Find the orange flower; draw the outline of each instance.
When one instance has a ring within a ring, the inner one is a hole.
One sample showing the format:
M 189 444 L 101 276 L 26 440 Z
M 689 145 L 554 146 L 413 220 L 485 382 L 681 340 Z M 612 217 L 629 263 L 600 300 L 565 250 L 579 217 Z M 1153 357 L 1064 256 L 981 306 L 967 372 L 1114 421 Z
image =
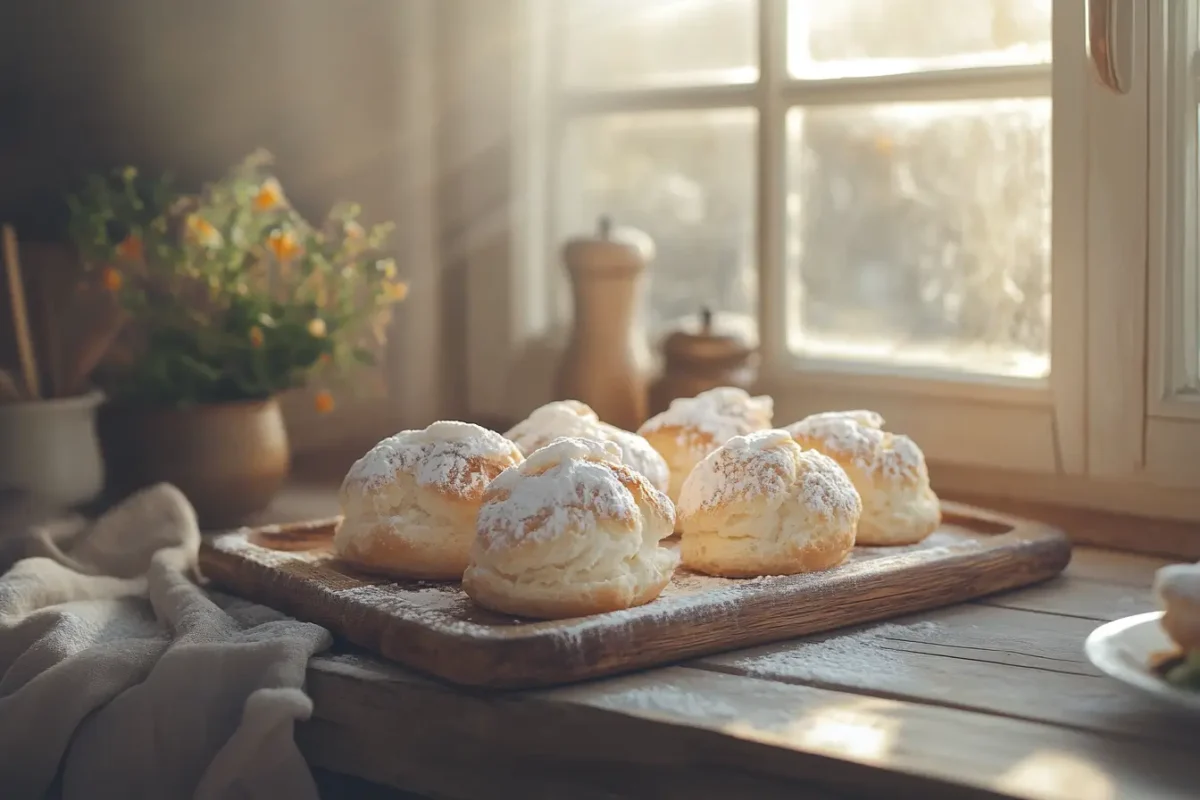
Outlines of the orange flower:
M 316 393 L 314 400 L 314 406 L 318 413 L 326 414 L 332 411 L 334 407 L 334 400 L 330 392 L 323 390 Z
M 325 321 L 319 317 L 310 320 L 307 326 L 307 330 L 310 335 L 315 338 L 324 338 L 327 333 L 327 327 Z
M 264 334 L 261 328 L 256 325 L 249 330 L 249 337 L 252 347 L 257 348 L 262 347 L 264 340 Z
M 196 214 L 192 214 L 187 217 L 186 224 L 188 237 L 193 241 L 207 248 L 219 248 L 223 242 L 223 238 L 219 230 L 208 221 Z
M 384 294 L 387 299 L 392 302 L 401 302 L 406 299 L 408 292 L 408 284 L 401 281 L 390 281 L 383 284 Z
M 270 234 L 267 245 L 278 261 L 284 262 L 297 255 L 303 250 L 292 233 L 287 231 L 275 230 Z
M 117 245 L 116 250 L 117 254 L 120 258 L 132 261 L 136 261 L 141 259 L 143 255 L 143 244 L 141 238 L 135 234 L 131 233 Z
M 275 178 L 268 178 L 261 186 L 254 198 L 253 203 L 256 210 L 267 211 L 284 206 L 286 202 L 281 186 Z
M 121 287 L 123 282 L 123 278 L 120 272 L 115 268 L 111 266 L 106 266 L 101 273 L 102 282 L 105 289 L 111 292 L 117 292 Z

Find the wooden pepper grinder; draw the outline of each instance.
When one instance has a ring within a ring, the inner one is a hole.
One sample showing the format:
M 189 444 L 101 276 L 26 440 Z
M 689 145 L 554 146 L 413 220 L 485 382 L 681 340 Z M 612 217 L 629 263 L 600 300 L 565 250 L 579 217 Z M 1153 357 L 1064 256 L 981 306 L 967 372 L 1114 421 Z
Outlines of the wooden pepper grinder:
M 663 342 L 664 372 L 650 389 L 650 414 L 656 414 L 666 409 L 673 399 L 694 396 L 706 390 L 723 386 L 732 386 L 751 391 L 757 376 L 757 350 L 747 338 L 731 332 L 719 333 L 715 330 L 713 312 L 703 307 L 699 316 L 699 329 L 696 333 L 681 329 L 668 336 Z
M 650 248 L 615 238 L 610 218 L 601 217 L 596 238 L 579 238 L 568 241 L 563 250 L 563 260 L 573 285 L 574 323 L 568 345 L 557 373 L 556 392 L 560 399 L 577 399 L 591 406 L 603 421 L 627 430 L 636 430 L 647 417 L 644 341 L 636 329 L 637 311 L 642 275 L 645 270 Z

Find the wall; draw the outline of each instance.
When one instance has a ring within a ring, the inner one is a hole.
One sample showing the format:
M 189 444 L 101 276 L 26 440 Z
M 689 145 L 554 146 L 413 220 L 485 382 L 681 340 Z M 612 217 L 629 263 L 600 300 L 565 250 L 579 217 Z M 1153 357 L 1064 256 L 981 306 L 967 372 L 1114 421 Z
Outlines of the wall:
M 437 92 L 437 76 L 432 73 L 432 37 L 414 25 L 434 26 L 435 0 L 41 0 L 6 4 L 0 12 L 0 219 L 15 222 L 23 239 L 59 238 L 65 221 L 64 194 L 88 172 L 133 162 L 146 171 L 173 171 L 183 185 L 198 185 L 259 145 L 275 153 L 278 173 L 292 201 L 306 213 L 321 214 L 337 199 L 361 201 L 367 217 L 398 220 L 397 251 L 415 286 L 431 296 L 414 296 L 414 322 L 400 323 L 405 341 L 435 336 L 422 346 L 437 349 L 442 307 L 455 301 L 435 274 L 439 269 L 433 207 L 438 188 L 428 149 L 441 121 L 428 94 Z M 442 394 L 454 395 L 455 359 L 434 357 L 438 374 L 415 394 L 408 379 L 407 402 L 424 406 L 426 416 Z M 391 361 L 403 371 L 404 353 Z M 425 108 L 429 119 L 413 121 Z
M 173 170 L 184 183 L 193 184 L 217 173 L 257 145 L 276 153 L 282 180 L 304 210 L 319 210 L 341 196 L 359 199 L 375 215 L 387 215 L 396 201 L 392 186 L 405 144 L 396 136 L 401 92 L 396 53 L 401 35 L 399 3 L 358 0 L 211 0 L 192 3 L 157 0 L 40 0 L 6 12 L 0 32 L 0 90 L 4 111 L 0 128 L 0 216 L 15 220 L 31 233 L 46 234 L 61 217 L 61 197 L 85 172 L 134 161 L 148 170 Z

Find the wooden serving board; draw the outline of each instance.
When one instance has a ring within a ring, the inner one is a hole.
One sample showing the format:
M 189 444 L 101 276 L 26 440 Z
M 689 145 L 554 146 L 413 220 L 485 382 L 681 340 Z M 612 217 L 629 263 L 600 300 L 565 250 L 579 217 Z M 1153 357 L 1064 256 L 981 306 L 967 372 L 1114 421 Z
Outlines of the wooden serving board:
M 708 577 L 680 569 L 660 598 L 644 607 L 563 621 L 531 621 L 489 612 L 474 605 L 457 583 L 397 582 L 363 574 L 337 561 L 330 548 L 336 519 L 216 534 L 201 547 L 201 567 L 206 576 L 225 590 L 322 625 L 346 639 L 387 658 L 454 683 L 495 688 L 520 688 L 561 684 L 829 630 L 951 604 L 1048 579 L 1063 571 L 1070 559 L 1071 545 L 1064 533 L 1041 524 L 944 501 L 942 527 L 919 545 L 897 548 L 858 547 L 843 565 L 821 573 L 740 580 Z

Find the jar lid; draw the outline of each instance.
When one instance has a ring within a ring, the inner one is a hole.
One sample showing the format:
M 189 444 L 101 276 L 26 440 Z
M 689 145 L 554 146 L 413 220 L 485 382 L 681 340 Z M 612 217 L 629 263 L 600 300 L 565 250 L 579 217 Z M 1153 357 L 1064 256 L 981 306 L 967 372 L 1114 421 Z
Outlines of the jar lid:
M 668 362 L 709 362 L 736 363 L 748 360 L 757 350 L 755 343 L 747 336 L 731 328 L 718 331 L 712 310 L 706 307 L 701 309 L 694 325 L 686 324 L 665 338 L 662 346 L 663 352 Z

